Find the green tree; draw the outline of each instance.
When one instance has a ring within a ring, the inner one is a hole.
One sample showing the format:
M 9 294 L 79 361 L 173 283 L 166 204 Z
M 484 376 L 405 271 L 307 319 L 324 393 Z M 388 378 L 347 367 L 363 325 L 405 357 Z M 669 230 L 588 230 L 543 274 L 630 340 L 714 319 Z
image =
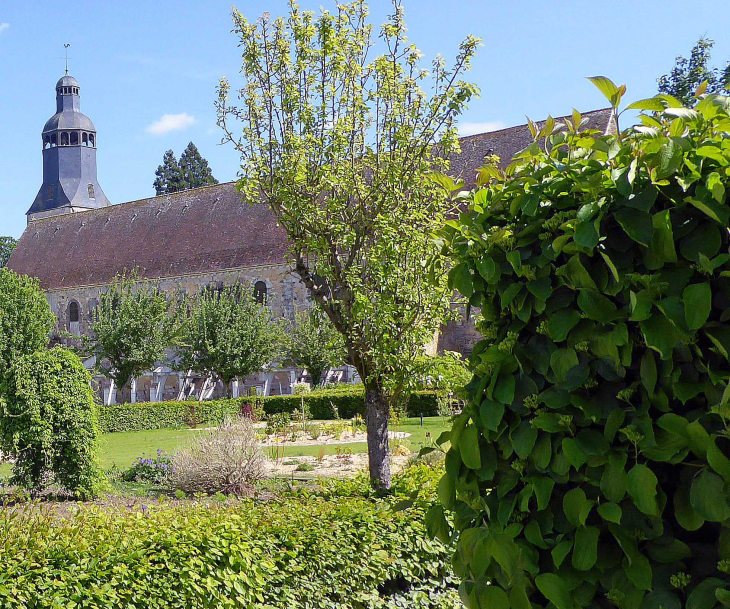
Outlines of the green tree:
M 315 387 L 319 385 L 325 372 L 332 368 L 342 364 L 345 356 L 344 341 L 341 333 L 336 330 L 328 318 L 316 307 L 311 307 L 304 311 L 296 311 L 295 322 L 292 326 L 289 335 L 288 360 L 297 366 L 307 370 Z
M 663 76 L 658 79 L 658 91 L 675 97 L 683 104 L 690 107 L 695 100 L 694 95 L 698 88 L 703 82 L 707 81 L 706 93 L 730 93 L 730 61 L 724 69 L 709 66 L 712 48 L 714 44 L 713 40 L 701 37 L 693 48 L 689 59 L 680 56 L 676 56 L 675 65 L 669 74 Z
M 348 363 L 354 366 L 365 383 L 370 475 L 374 485 L 388 489 L 391 482 L 388 442 L 389 396 L 409 380 L 409 366 L 433 337 L 448 310 L 449 295 L 440 273 L 428 278 L 424 262 L 439 253 L 429 236 L 449 209 L 446 197 L 425 177 L 435 168 L 446 168 L 445 156 L 458 146 L 454 120 L 477 89 L 459 79 L 480 43 L 470 36 L 462 44 L 453 70 L 437 57 L 430 72 L 421 68 L 419 51 L 406 40 L 403 11 L 398 0 L 379 37 L 384 54 L 371 59 L 369 54 L 374 43 L 366 2 L 358 0 L 316 17 L 290 1 L 290 16 L 272 21 L 266 15 L 254 24 L 234 9 L 234 31 L 240 38 L 244 83 L 238 94 L 241 106 L 229 104 L 230 84 L 221 80 L 217 105 L 219 124 L 242 155 L 241 189 L 247 201 L 265 200 L 288 235 L 292 265 L 314 300 L 344 338 Z M 230 119 L 243 121 L 242 136 L 233 135 Z M 429 94 L 421 87 L 424 83 L 431 87 Z
M 45 297 L 41 290 L 37 279 L 19 275 L 6 268 L 0 268 L 0 377 L 9 370 L 12 364 L 17 358 L 47 348 L 49 336 L 55 322 L 55 318 Z
M 80 499 L 88 499 L 97 495 L 104 486 L 104 480 L 97 463 L 99 430 L 90 374 L 76 355 L 59 347 L 24 355 L 14 360 L 9 374 L 2 383 L 0 403 L 0 450 L 14 462 L 11 483 L 38 493 L 53 481 Z
M 17 244 L 17 240 L 11 237 L 0 237 L 0 268 L 5 267 L 11 255 Z
M 97 358 L 97 369 L 120 388 L 124 387 L 130 380 L 149 370 L 166 358 L 166 350 L 173 344 L 178 327 L 176 306 L 172 299 L 157 287 L 147 282 L 137 280 L 137 276 L 133 274 L 128 276 L 119 276 L 107 291 L 100 294 L 99 304 L 94 310 L 90 336 L 83 337 L 84 349 Z
M 730 598 L 730 329 L 727 323 L 730 294 L 729 224 L 730 108 L 727 97 L 706 95 L 686 109 L 672 96 L 660 95 L 627 106 L 641 111 L 641 125 L 613 135 L 584 130 L 580 113 L 560 125 L 550 118 L 539 133 L 532 125 L 535 142 L 504 172 L 489 166 L 481 173 L 489 184 L 474 194 L 462 217 L 444 228 L 444 247 L 456 257 L 450 281 L 483 314 L 479 324 L 485 338 L 473 348 L 468 404 L 441 441 L 450 441 L 438 493 L 443 505 L 427 515 L 430 530 L 444 540 L 458 539 L 454 568 L 462 581 L 461 596 L 468 608 L 501 607 L 576 608 L 720 607 Z M 624 89 L 599 76 L 593 79 L 617 111 Z M 453 511 L 453 537 L 442 507 Z
M 231 392 L 231 382 L 238 378 L 243 379 L 262 370 L 265 366 L 274 362 L 281 356 L 284 337 L 282 326 L 273 320 L 270 308 L 256 300 L 250 287 L 238 284 L 217 290 L 205 289 L 192 300 L 188 317 L 183 324 L 179 344 L 176 349 L 180 367 L 223 382 L 229 396 Z
M 206 159 L 204 159 L 194 144 L 190 142 L 182 154 L 179 163 L 181 178 L 184 185 L 184 189 L 188 189 L 217 184 L 218 182 L 214 177 Z
M 181 170 L 179 165 L 172 150 L 167 150 L 163 157 L 163 164 L 159 166 L 155 173 L 156 178 L 153 184 L 157 195 L 167 194 L 184 190 L 184 182 Z

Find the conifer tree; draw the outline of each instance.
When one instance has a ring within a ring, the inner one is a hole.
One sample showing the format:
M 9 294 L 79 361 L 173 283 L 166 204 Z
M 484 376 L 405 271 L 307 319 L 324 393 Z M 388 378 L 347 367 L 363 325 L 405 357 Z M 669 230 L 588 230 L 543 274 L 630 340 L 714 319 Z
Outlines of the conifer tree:
M 187 189 L 210 185 L 219 183 L 213 176 L 207 161 L 203 158 L 195 145 L 191 141 L 181 155 L 179 164 L 182 180 L 184 184 L 184 189 Z
M 156 178 L 153 184 L 157 195 L 173 193 L 184 189 L 181 171 L 172 149 L 165 152 L 163 159 L 163 164 L 159 166 L 155 173 Z

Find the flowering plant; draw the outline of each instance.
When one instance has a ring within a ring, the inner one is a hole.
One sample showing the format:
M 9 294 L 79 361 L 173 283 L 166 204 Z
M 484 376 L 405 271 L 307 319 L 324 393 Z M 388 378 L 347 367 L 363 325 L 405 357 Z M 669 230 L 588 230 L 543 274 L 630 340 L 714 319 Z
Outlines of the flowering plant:
M 166 480 L 171 470 L 171 457 L 158 448 L 156 456 L 146 456 L 145 453 L 135 461 L 131 468 L 126 471 L 123 476 L 124 480 L 129 481 L 142 481 L 160 484 Z

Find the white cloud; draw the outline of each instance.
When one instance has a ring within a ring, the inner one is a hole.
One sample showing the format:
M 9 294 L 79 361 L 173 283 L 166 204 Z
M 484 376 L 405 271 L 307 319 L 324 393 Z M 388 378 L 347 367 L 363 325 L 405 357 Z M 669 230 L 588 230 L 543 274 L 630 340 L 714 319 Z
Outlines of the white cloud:
M 173 131 L 181 130 L 190 126 L 196 122 L 195 117 L 187 114 L 188 113 L 181 113 L 179 114 L 165 114 L 157 121 L 153 123 L 146 128 L 146 132 L 155 135 L 163 135 Z
M 505 124 L 500 121 L 491 121 L 487 122 L 466 122 L 458 124 L 458 132 L 459 136 L 468 136 L 497 130 L 505 128 Z
M 10 24 L 6 22 L 2 23 L 0 23 L 0 34 L 2 34 L 2 32 L 10 28 Z

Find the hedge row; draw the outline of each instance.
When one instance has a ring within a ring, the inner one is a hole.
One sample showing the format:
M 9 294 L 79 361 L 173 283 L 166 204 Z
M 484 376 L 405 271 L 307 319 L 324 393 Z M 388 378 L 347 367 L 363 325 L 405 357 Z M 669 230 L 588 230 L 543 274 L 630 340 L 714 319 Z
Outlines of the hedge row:
M 326 608 L 448 607 L 458 602 L 449 564 L 450 551 L 442 542 L 426 540 L 423 521 L 426 504 L 432 502 L 437 474 L 423 465 L 410 470 L 406 479 L 397 479 L 395 496 L 378 500 L 368 491 L 366 480 L 325 484 L 324 493 L 301 492 L 288 494 L 273 502 L 245 501 L 234 504 L 151 505 L 135 512 L 112 512 L 93 506 L 82 506 L 67 518 L 32 506 L 25 511 L 0 510 L 0 528 L 4 533 L 0 551 L 0 609 L 53 607 L 116 608 L 160 608 L 177 607 Z M 428 499 L 402 511 L 394 511 L 391 507 L 425 484 Z
M 103 406 L 99 407 L 100 428 L 105 433 L 183 427 L 192 423 L 217 423 L 227 416 L 240 414 L 248 404 L 256 411 L 271 414 L 282 412 L 292 412 L 301 407 L 302 397 L 314 419 L 328 420 L 338 418 L 350 418 L 357 414 L 365 415 L 364 393 L 360 386 L 343 389 L 315 391 L 303 396 L 292 396 L 249 397 L 221 400 L 156 402 Z M 407 404 L 407 411 L 410 416 L 434 416 L 438 414 L 438 392 L 429 390 L 412 392 Z

